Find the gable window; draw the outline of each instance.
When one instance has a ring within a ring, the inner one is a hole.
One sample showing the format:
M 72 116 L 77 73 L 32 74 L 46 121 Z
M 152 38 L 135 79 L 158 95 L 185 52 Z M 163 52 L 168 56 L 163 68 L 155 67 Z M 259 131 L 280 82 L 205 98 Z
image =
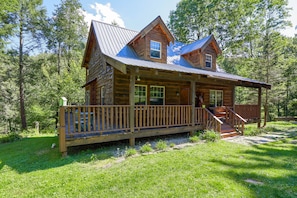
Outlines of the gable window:
M 223 91 L 221 90 L 210 90 L 210 107 L 215 107 L 224 105 L 223 104 Z
M 147 86 L 145 85 L 135 85 L 135 96 L 134 94 L 135 105 L 146 105 L 147 97 Z
M 161 43 L 156 41 L 151 40 L 150 43 L 150 57 L 152 58 L 156 58 L 160 59 L 161 57 Z
M 164 105 L 165 87 L 163 86 L 150 86 L 150 105 Z
M 205 67 L 210 68 L 212 68 L 212 55 L 206 54 L 205 57 Z

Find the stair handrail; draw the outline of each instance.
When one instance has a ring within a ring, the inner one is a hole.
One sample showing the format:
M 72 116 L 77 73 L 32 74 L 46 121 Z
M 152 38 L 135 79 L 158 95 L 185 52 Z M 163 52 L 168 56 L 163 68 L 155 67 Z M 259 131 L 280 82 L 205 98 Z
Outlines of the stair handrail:
M 244 133 L 244 123 L 248 122 L 242 117 L 234 111 L 229 107 L 226 107 L 226 123 L 227 123 L 237 130 L 242 133 L 243 136 Z
M 206 108 L 204 108 L 204 109 L 206 113 L 204 122 L 206 130 L 213 130 L 217 132 L 221 132 L 221 126 L 223 123 L 220 119 L 216 117 L 213 113 Z M 211 120 L 210 120 L 207 118 L 211 118 Z

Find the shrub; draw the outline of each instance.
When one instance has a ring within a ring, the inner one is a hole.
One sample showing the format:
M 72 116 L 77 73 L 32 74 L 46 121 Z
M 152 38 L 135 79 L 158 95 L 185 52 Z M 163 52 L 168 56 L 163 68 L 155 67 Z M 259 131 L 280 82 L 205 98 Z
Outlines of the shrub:
M 172 148 L 175 146 L 175 142 L 174 144 L 173 142 L 169 144 L 169 147 Z
M 167 147 L 167 145 L 165 141 L 161 140 L 159 140 L 156 145 L 156 149 L 162 151 L 160 150 L 165 150 Z
M 264 132 L 265 131 L 261 128 L 249 128 L 249 129 L 244 131 L 244 135 L 247 136 L 256 136 Z
M 211 130 L 209 130 L 205 131 L 202 135 L 201 133 L 201 137 L 200 135 L 201 139 L 206 140 L 206 142 L 215 142 L 219 140 L 220 140 L 221 137 L 219 133 L 216 132 Z
M 133 148 L 130 148 L 126 150 L 125 153 L 125 157 L 127 157 L 132 156 L 137 154 L 137 150 Z
M 145 144 L 140 148 L 140 152 L 143 153 L 147 153 L 153 151 L 152 146 L 151 148 L 151 144 L 147 143 Z
M 196 136 L 193 136 L 189 137 L 189 141 L 192 143 L 195 143 L 199 141 L 199 137 L 195 135 Z
M 4 135 L 4 136 L 0 138 L 0 143 L 5 143 L 12 142 L 22 139 L 22 136 L 16 133 L 9 133 L 8 135 Z

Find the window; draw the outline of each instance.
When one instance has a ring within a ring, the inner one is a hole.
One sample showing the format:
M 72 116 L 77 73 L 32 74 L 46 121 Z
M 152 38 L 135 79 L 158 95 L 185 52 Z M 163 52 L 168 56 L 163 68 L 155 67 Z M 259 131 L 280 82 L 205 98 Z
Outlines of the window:
M 210 107 L 215 107 L 224 105 L 223 104 L 223 91 L 221 90 L 210 90 Z
M 164 105 L 165 88 L 164 86 L 150 86 L 150 105 Z
M 146 101 L 147 97 L 146 90 L 147 86 L 145 85 L 135 85 L 135 94 L 134 98 L 135 102 L 135 105 L 146 105 Z
M 152 41 L 151 39 L 150 44 L 150 55 L 152 58 L 156 58 L 160 59 L 161 57 L 161 44 L 160 42 Z
M 208 68 L 212 68 L 212 56 L 208 54 L 206 54 L 205 59 L 205 60 L 206 65 L 204 65 Z

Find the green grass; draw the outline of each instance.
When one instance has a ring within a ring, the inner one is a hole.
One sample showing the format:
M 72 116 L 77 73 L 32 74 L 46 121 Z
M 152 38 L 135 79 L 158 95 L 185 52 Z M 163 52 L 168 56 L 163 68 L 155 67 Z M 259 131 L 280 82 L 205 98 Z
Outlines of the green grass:
M 65 158 L 61 158 L 57 148 L 51 149 L 52 142 L 58 144 L 58 138 L 52 135 L 41 135 L 24 139 L 11 143 L 0 144 L 0 197 L 297 197 L 297 160 L 296 156 L 297 150 L 297 144 L 291 141 L 296 139 L 297 135 L 293 135 L 286 141 L 282 141 L 256 146 L 246 146 L 220 141 L 216 143 L 199 144 L 179 150 L 172 150 L 165 152 L 159 152 L 148 155 L 140 155 L 130 158 L 120 158 L 114 157 L 118 147 L 103 147 L 99 149 L 85 150 L 77 153 L 77 148 L 72 150 L 72 154 Z M 273 126 L 285 130 L 291 130 L 292 134 L 296 134 L 296 125 L 281 125 L 277 124 Z M 264 183 L 261 185 L 253 184 L 245 182 L 245 180 L 249 179 Z

